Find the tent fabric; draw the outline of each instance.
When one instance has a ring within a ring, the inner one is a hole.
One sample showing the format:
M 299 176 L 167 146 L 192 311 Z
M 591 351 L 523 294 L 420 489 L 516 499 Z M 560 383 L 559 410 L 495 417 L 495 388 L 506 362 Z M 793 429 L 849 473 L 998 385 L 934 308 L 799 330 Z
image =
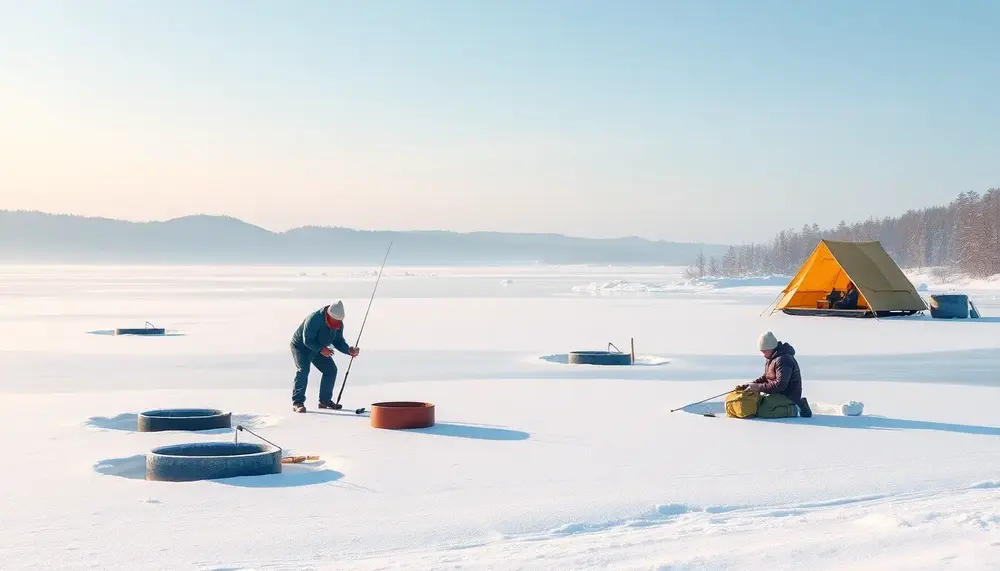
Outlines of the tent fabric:
M 868 309 L 874 312 L 909 311 L 924 311 L 927 306 L 914 287 L 878 241 L 857 242 L 822 240 L 783 291 L 783 295 L 774 310 L 789 309 L 816 309 L 818 301 L 824 300 L 833 289 L 843 291 L 852 280 L 859 291 L 859 309 Z

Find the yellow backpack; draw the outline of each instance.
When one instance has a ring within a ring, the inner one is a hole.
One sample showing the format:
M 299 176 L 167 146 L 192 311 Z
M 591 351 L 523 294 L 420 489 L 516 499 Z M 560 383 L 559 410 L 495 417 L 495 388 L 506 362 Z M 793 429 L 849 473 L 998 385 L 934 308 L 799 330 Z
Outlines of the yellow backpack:
M 726 395 L 725 406 L 725 410 L 728 417 L 739 418 L 750 418 L 756 416 L 761 399 L 761 394 L 758 392 L 746 393 L 742 391 L 735 390 Z

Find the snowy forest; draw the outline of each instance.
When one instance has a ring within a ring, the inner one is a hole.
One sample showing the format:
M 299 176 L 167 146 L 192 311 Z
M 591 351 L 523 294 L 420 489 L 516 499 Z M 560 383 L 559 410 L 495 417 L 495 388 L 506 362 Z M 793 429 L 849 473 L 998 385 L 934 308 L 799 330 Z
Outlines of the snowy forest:
M 699 255 L 694 266 L 688 269 L 688 277 L 741 277 L 771 275 L 793 275 L 816 246 L 820 239 L 859 241 L 878 240 L 901 268 L 938 267 L 960 272 L 970 277 L 979 278 L 1000 274 L 1000 189 L 994 188 L 983 194 L 969 191 L 961 194 L 947 206 L 908 211 L 901 216 L 873 219 L 849 225 L 842 221 L 835 229 L 822 229 L 817 225 L 781 231 L 768 243 L 731 246 L 722 258 Z

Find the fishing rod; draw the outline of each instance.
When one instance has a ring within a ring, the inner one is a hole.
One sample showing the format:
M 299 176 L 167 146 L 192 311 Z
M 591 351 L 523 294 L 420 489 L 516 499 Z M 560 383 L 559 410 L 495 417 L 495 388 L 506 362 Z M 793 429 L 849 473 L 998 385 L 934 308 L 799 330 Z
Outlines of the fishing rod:
M 379 282 L 393 242 L 391 240 L 384 259 L 378 274 L 365 315 L 358 334 L 357 341 L 353 347 L 359 348 L 360 339 L 372 305 Z M 338 408 L 353 362 L 355 356 L 352 355 L 345 373 L 344 381 L 341 386 L 336 402 Z M 361 414 L 366 409 L 360 408 L 355 410 L 355 414 Z
M 674 409 L 670 411 L 671 413 L 697 404 L 700 404 L 712 399 L 727 395 L 731 390 L 724 393 L 703 399 L 703 400 L 687 404 L 687 405 Z

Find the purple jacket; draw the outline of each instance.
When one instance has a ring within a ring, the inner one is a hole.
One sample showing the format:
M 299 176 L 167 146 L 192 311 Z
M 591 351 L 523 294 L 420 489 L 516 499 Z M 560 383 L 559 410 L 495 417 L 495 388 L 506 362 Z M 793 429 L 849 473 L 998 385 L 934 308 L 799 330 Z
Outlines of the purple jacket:
M 770 359 L 766 361 L 763 375 L 755 380 L 753 384 L 760 392 L 768 394 L 782 394 L 796 403 L 801 399 L 802 391 L 802 382 L 800 368 L 794 356 L 795 352 L 794 348 L 787 343 L 779 342 L 777 349 Z

